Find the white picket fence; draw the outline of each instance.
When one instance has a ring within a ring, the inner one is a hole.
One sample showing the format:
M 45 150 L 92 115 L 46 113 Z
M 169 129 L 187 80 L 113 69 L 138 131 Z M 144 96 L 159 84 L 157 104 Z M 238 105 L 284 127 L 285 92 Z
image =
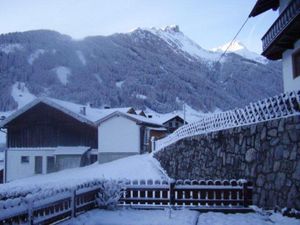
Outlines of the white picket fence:
M 129 206 L 135 208 L 158 208 L 173 207 L 212 211 L 217 210 L 238 212 L 245 211 L 250 211 L 249 207 L 252 203 L 252 183 L 244 179 L 236 180 L 170 180 L 150 180 L 117 180 L 114 184 L 112 180 L 95 180 L 81 184 L 71 188 L 45 189 L 33 194 L 29 194 L 24 197 L 18 197 L 4 200 L 0 200 L 0 224 L 27 224 L 31 225 L 38 224 L 50 224 L 67 219 L 72 218 L 86 211 L 93 209 L 97 206 L 96 202 L 97 194 L 103 191 L 103 182 L 111 182 L 112 186 L 107 186 L 108 190 L 114 189 L 113 185 L 118 184 L 122 185 L 121 197 L 118 201 L 118 206 L 123 207 Z
M 205 115 L 198 121 L 185 125 L 181 127 L 171 134 L 164 138 L 154 141 L 153 146 L 153 151 L 157 151 L 162 149 L 184 138 L 226 129 L 247 125 L 253 124 L 270 120 L 282 118 L 300 114 L 300 90 L 281 94 L 273 97 L 267 98 L 263 100 L 253 103 L 251 103 L 244 108 L 235 109 L 223 112 Z

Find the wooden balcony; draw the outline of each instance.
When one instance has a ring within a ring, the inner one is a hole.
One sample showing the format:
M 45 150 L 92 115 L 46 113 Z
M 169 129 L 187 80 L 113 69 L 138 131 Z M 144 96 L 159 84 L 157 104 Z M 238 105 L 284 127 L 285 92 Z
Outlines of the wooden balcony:
M 286 8 L 280 15 L 276 21 L 272 25 L 263 37 L 262 39 L 263 45 L 263 51 L 262 55 L 266 56 L 269 59 L 276 60 L 282 58 L 282 54 L 285 50 L 293 48 L 294 42 L 300 38 L 300 0 L 292 0 L 290 4 Z

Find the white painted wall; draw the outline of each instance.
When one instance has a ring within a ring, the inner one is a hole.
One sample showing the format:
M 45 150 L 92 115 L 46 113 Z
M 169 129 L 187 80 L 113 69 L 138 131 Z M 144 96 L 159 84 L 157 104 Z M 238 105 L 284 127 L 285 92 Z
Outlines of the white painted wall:
M 140 126 L 136 124 L 136 122 L 121 116 L 115 116 L 101 123 L 98 128 L 98 149 L 99 153 L 105 152 L 106 153 L 110 152 L 113 153 L 123 152 L 134 153 L 140 153 Z
M 43 158 L 43 174 L 46 174 L 47 164 L 47 156 L 53 156 L 54 150 L 54 148 L 9 148 L 7 151 L 7 160 L 6 181 L 8 182 L 13 180 L 31 176 L 35 175 L 35 156 L 42 156 Z M 29 163 L 21 163 L 21 156 L 29 156 Z
M 293 77 L 293 70 L 292 59 L 292 55 L 294 51 L 300 48 L 300 40 L 298 40 L 294 45 L 294 49 L 287 50 L 283 53 L 282 57 L 283 73 L 284 91 L 287 92 L 287 91 L 300 90 L 300 77 L 297 77 L 295 80 Z

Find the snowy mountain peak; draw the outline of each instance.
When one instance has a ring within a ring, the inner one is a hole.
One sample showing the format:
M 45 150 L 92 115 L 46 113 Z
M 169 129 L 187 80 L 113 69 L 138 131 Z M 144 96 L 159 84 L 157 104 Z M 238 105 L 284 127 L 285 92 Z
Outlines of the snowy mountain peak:
M 205 60 L 216 61 L 219 57 L 220 53 L 218 53 L 206 50 L 202 48 L 195 42 L 188 37 L 183 33 L 180 30 L 178 25 L 170 25 L 163 28 L 154 28 L 156 27 L 150 28 L 141 29 L 139 28 L 134 30 L 139 32 L 143 30 L 143 31 L 147 31 L 150 32 L 164 41 L 177 53 L 185 56 L 187 59 L 192 61 L 196 59 L 197 60 Z M 143 37 L 145 37 L 144 34 Z
M 239 41 L 233 41 L 232 43 L 230 42 L 223 45 L 219 47 L 215 48 L 212 49 L 213 52 L 217 52 L 221 53 L 227 50 L 227 52 L 231 52 L 239 55 L 245 58 L 261 63 L 265 64 L 269 61 L 266 58 L 255 52 L 250 51 L 244 44 Z
M 246 46 L 239 41 L 233 41 L 232 43 L 230 42 L 223 45 L 219 47 L 211 49 L 213 50 L 211 51 L 219 51 L 223 52 L 224 51 L 228 48 L 228 50 L 226 51 L 233 52 L 239 51 L 243 49 L 247 49 Z
M 168 25 L 170 26 L 166 26 L 163 30 L 167 32 L 178 32 L 176 33 L 180 32 L 179 26 L 177 25 Z

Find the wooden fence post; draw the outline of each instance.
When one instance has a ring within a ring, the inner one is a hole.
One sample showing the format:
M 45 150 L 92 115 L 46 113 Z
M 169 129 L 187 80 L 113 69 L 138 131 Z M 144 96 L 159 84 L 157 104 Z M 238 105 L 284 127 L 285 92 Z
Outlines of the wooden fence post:
M 247 191 L 248 187 L 247 182 L 243 182 L 243 205 L 244 207 L 248 207 L 248 189 Z
M 76 217 L 76 189 L 71 189 L 71 206 L 70 204 L 71 208 L 71 216 L 72 218 Z
M 175 181 L 173 180 L 171 180 L 169 186 L 170 198 L 169 200 L 170 206 L 174 206 L 175 204 L 175 190 L 174 192 L 175 186 Z
M 33 225 L 34 218 L 33 217 L 33 201 L 30 197 L 27 201 L 28 205 L 28 223 L 29 225 Z

